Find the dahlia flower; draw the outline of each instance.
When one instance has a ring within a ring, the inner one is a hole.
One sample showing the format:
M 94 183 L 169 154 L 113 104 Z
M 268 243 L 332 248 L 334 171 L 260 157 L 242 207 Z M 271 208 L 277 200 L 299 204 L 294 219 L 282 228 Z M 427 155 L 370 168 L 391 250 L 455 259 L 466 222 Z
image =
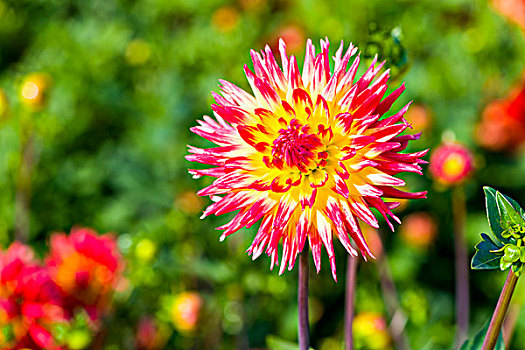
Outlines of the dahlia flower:
M 334 279 L 336 279 L 336 266 L 332 237 L 337 237 L 349 254 L 358 255 L 349 238 L 354 241 L 364 258 L 373 256 L 364 239 L 357 219 L 378 228 L 378 221 L 370 209 L 375 207 L 393 228 L 387 217 L 400 221 L 390 210 L 398 204 L 394 202 L 384 202 L 382 198 L 424 198 L 427 192 L 407 193 L 396 188 L 405 185 L 404 181 L 393 176 L 401 172 L 413 172 L 421 174 L 421 158 L 427 151 L 402 154 L 409 141 L 418 139 L 420 135 L 400 135 L 409 125 L 403 118 L 409 104 L 393 115 L 382 118 L 405 88 L 403 84 L 383 99 L 388 89 L 389 69 L 376 78 L 385 63 L 377 64 L 377 56 L 361 78 L 354 80 L 360 60 L 358 55 L 350 66 L 350 59 L 358 50 L 351 43 L 345 52 L 342 42 L 333 59 L 334 69 L 330 69 L 328 40 L 321 40 L 321 52 L 317 54 L 314 45 L 308 39 L 302 75 L 295 57 L 287 55 L 284 41 L 280 40 L 279 46 L 282 68 L 278 65 L 268 45 L 262 53 L 251 51 L 254 69 L 243 68 L 254 95 L 229 82 L 220 79 L 222 95 L 213 93 L 216 103 L 211 106 L 215 117 L 204 116 L 191 131 L 218 145 L 214 148 L 204 149 L 189 146 L 188 160 L 215 166 L 214 168 L 189 170 L 195 179 L 205 175 L 217 178 L 211 185 L 199 191 L 198 195 L 209 196 L 215 202 L 204 211 L 203 217 L 213 214 L 218 215 L 239 210 L 233 220 L 217 229 L 224 230 L 221 240 L 243 227 L 249 227 L 261 220 L 257 235 L 247 251 L 255 259 L 265 251 L 271 258 L 271 268 L 280 263 L 280 274 L 287 268 L 291 270 L 307 239 L 311 248 L 316 270 L 320 271 L 322 246 L 326 248 Z M 283 244 L 279 259 L 279 242 Z
M 56 349 L 57 345 L 54 340 L 51 331 L 52 327 L 56 324 L 64 321 L 59 290 L 45 269 L 37 264 L 33 257 L 33 253 L 30 248 L 16 241 L 5 251 L 0 253 L 0 349 L 20 349 L 24 348 L 37 349 Z
M 69 236 L 62 233 L 56 233 L 51 236 L 50 243 L 50 253 L 46 263 L 51 276 L 60 288 L 65 306 L 69 312 L 68 318 L 72 316 L 76 308 L 83 308 L 94 322 L 108 309 L 112 294 L 121 279 L 124 265 L 123 260 L 118 250 L 114 236 L 107 234 L 98 236 L 95 231 L 85 228 L 73 228 Z
M 450 186 L 459 184 L 465 181 L 471 174 L 474 169 L 474 162 L 472 153 L 463 145 L 456 143 L 449 142 L 440 146 L 433 151 L 430 158 L 430 163 L 429 170 L 431 174 L 439 183 Z

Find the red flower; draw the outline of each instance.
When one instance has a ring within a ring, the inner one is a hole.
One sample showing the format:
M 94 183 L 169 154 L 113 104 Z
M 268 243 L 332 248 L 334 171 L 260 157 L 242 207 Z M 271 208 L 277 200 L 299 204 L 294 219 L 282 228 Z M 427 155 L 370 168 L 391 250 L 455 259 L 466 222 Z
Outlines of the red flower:
M 405 154 L 401 153 L 410 140 L 418 139 L 419 135 L 400 135 L 410 125 L 402 118 L 409 106 L 390 116 L 382 118 L 406 87 L 401 86 L 383 99 L 388 89 L 389 69 L 378 77 L 384 63 L 376 65 L 376 59 L 361 78 L 354 80 L 361 57 L 348 64 L 358 49 L 351 44 L 345 54 L 342 42 L 334 57 L 334 70 L 330 69 L 328 41 L 321 41 L 321 52 L 316 54 L 314 45 L 308 39 L 303 73 L 300 75 L 296 57 L 287 55 L 284 41 L 280 42 L 282 69 L 278 66 L 269 46 L 261 53 L 251 52 L 255 73 L 245 66 L 245 73 L 255 96 L 226 81 L 221 81 L 222 96 L 214 93 L 216 104 L 212 105 L 216 120 L 207 116 L 191 131 L 217 144 L 218 148 L 202 149 L 190 146 L 188 160 L 216 166 L 210 169 L 189 171 L 196 178 L 204 175 L 218 178 L 209 186 L 197 194 L 210 196 L 215 203 L 206 209 L 203 216 L 239 211 L 233 220 L 218 228 L 225 230 L 220 240 L 244 227 L 249 227 L 262 220 L 258 233 L 248 251 L 255 259 L 265 251 L 271 258 L 271 268 L 280 262 L 280 273 L 293 268 L 297 256 L 308 238 L 316 268 L 320 270 L 322 246 L 327 250 L 334 280 L 337 276 L 332 238 L 336 237 L 351 255 L 358 255 L 349 239 L 353 239 L 364 257 L 372 256 L 359 227 L 358 219 L 377 228 L 379 223 L 370 209 L 375 207 L 393 229 L 387 217 L 400 221 L 390 210 L 398 203 L 385 203 L 382 198 L 424 198 L 427 192 L 411 193 L 403 192 L 394 187 L 404 186 L 406 182 L 394 176 L 402 172 L 413 172 L 421 174 L 421 158 L 427 151 Z M 279 242 L 282 242 L 282 255 L 279 259 Z
M 473 170 L 474 168 L 473 161 L 473 157 L 471 153 L 466 147 L 456 143 L 445 143 L 434 150 L 430 158 L 430 163 L 429 170 L 432 176 L 439 182 L 445 185 L 454 185 L 459 184 L 466 180 Z
M 481 122 L 478 126 L 476 132 L 476 140 L 482 146 L 492 151 L 513 150 L 520 147 L 525 142 L 525 79 L 513 88 L 505 98 L 491 102 L 484 109 Z
M 0 349 L 20 349 L 24 348 L 37 349 L 54 349 L 58 348 L 52 336 L 51 329 L 53 325 L 64 320 L 59 291 L 56 285 L 51 279 L 47 271 L 33 260 L 33 253 L 30 248 L 20 243 L 16 242 L 11 245 L 7 251 L 0 253 L 0 330 Z
M 50 253 L 47 263 L 48 268 L 53 279 L 59 286 L 70 318 L 73 314 L 76 307 L 84 308 L 93 321 L 97 320 L 108 308 L 113 292 L 121 278 L 124 266 L 122 258 L 118 250 L 114 236 L 109 234 L 99 235 L 94 231 L 86 228 L 73 228 L 69 237 L 62 233 L 53 234 L 50 241 Z

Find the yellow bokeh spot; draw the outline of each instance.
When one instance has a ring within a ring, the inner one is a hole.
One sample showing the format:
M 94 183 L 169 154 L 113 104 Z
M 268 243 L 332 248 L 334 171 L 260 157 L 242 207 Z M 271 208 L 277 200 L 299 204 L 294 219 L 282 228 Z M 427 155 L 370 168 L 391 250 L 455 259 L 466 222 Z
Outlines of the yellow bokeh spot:
M 44 103 L 45 99 L 45 95 L 50 84 L 50 79 L 48 75 L 43 73 L 33 73 L 26 76 L 23 81 L 20 88 L 19 94 L 21 102 L 27 106 L 37 109 L 42 107 Z
M 200 311 L 202 304 L 202 299 L 196 292 L 183 292 L 176 296 L 171 309 L 171 318 L 175 328 L 182 332 L 192 332 L 196 328 L 199 318 Z
M 135 39 L 130 42 L 127 47 L 125 53 L 125 57 L 127 62 L 131 65 L 137 66 L 146 63 L 150 59 L 151 55 L 151 46 L 145 41 L 141 39 Z
M 29 81 L 30 82 L 27 82 L 23 85 L 21 93 L 23 97 L 24 98 L 28 100 L 33 100 L 37 98 L 39 94 L 39 89 L 37 85 L 33 82 Z
M 147 262 L 151 261 L 154 256 L 155 256 L 156 250 L 157 248 L 155 243 L 149 239 L 145 238 L 145 239 L 140 240 L 135 249 L 135 255 L 138 259 L 142 261 Z
M 238 23 L 239 19 L 239 15 L 237 10 L 230 6 L 226 6 L 220 8 L 213 13 L 212 18 L 212 22 L 215 27 L 219 30 L 223 32 L 228 32 L 234 29 Z
M 450 178 L 454 178 L 459 176 L 465 171 L 466 165 L 466 161 L 464 157 L 460 154 L 456 153 L 451 153 L 446 159 L 443 164 L 442 170 L 445 176 Z
M 355 340 L 359 347 L 372 350 L 379 350 L 390 349 L 390 337 L 387 328 L 386 320 L 384 318 L 381 314 L 373 312 L 363 312 L 358 314 L 357 314 L 353 321 L 353 329 Z

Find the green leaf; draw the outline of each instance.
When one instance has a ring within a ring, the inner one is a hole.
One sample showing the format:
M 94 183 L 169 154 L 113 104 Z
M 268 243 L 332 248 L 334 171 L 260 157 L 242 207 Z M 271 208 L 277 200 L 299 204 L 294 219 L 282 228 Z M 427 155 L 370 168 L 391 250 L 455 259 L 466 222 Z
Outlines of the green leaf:
M 268 335 L 266 338 L 266 342 L 269 349 L 272 350 L 297 350 L 300 346 L 296 343 L 291 342 L 272 335 Z M 309 349 L 314 350 L 314 349 L 310 347 Z
M 494 234 L 495 238 L 504 243 L 508 243 L 511 241 L 502 237 L 502 233 L 504 230 L 501 224 L 501 220 L 496 198 L 497 191 L 491 187 L 485 186 L 484 189 L 486 202 L 486 206 L 487 216 L 491 230 Z
M 500 215 L 502 222 L 502 226 L 505 230 L 509 224 L 514 225 L 525 226 L 525 221 L 518 211 L 522 212 L 523 214 L 523 210 L 516 202 L 500 193 L 501 192 L 496 193 L 497 204 Z M 509 201 L 509 199 L 513 201 L 514 205 Z
M 482 241 L 475 246 L 476 252 L 472 259 L 471 268 L 477 270 L 483 270 L 496 269 L 500 268 L 500 261 L 502 254 L 492 252 L 498 250 L 504 245 L 498 242 L 500 245 L 496 244 L 490 237 L 490 236 L 482 232 L 481 234 Z
M 466 340 L 461 347 L 460 350 L 481 350 L 485 336 L 489 326 L 490 318 L 481 329 L 472 337 Z M 505 345 L 504 345 L 502 332 L 500 330 L 500 333 L 494 349 L 495 350 L 505 350 Z

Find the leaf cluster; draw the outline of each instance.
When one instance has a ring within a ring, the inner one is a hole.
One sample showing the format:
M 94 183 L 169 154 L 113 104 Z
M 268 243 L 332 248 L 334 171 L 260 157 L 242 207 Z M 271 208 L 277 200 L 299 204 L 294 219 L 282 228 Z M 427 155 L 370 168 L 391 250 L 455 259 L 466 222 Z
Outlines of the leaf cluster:
M 524 244 L 525 236 L 525 212 L 516 201 L 496 190 L 490 187 L 484 187 L 486 202 L 486 209 L 488 221 L 492 232 L 492 236 L 485 233 L 481 233 L 482 241 L 475 246 L 476 251 L 471 264 L 472 269 L 486 270 L 499 268 L 504 271 L 510 267 L 515 274 L 519 277 L 525 260 L 525 248 Z

